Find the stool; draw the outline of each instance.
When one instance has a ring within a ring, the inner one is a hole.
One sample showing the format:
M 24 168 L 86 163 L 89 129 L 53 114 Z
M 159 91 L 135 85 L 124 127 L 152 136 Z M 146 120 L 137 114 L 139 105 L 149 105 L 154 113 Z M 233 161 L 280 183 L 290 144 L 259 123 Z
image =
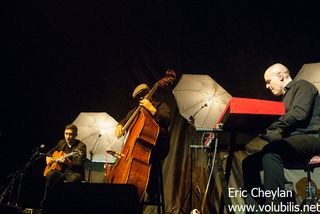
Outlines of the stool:
M 316 205 L 319 201 L 316 195 L 316 189 L 312 184 L 311 175 L 311 171 L 312 173 L 314 169 L 320 167 L 320 157 L 318 156 L 314 156 L 309 162 L 306 166 L 304 170 L 305 171 L 307 172 L 307 186 L 306 190 L 307 196 L 302 202 L 300 206 L 300 208 L 303 208 L 304 205 Z
M 157 186 L 154 199 L 146 201 L 145 200 L 141 203 L 143 207 L 144 206 L 157 206 L 157 213 L 160 214 L 165 214 L 165 207 L 164 196 L 163 177 L 162 168 L 160 163 L 160 166 L 158 166 L 158 170 L 156 170 L 155 175 L 157 178 Z

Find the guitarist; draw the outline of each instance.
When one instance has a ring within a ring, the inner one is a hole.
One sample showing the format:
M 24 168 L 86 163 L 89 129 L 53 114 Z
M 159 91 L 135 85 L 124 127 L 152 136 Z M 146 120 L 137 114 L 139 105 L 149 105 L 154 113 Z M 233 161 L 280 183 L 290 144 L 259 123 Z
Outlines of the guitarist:
M 46 187 L 44 199 L 45 202 L 47 191 L 51 191 L 55 184 L 64 180 L 71 182 L 80 182 L 85 179 L 84 167 L 83 164 L 86 157 L 86 145 L 80 141 L 76 139 L 78 128 L 74 124 L 70 124 L 65 127 L 64 134 L 64 139 L 60 140 L 55 147 L 50 150 L 47 154 L 46 161 L 47 167 L 51 165 L 56 160 L 52 155 L 58 152 L 62 154 L 68 154 L 73 153 L 75 154 L 66 158 L 65 159 L 62 155 L 57 164 L 61 166 L 61 170 L 54 169 L 50 170 L 46 175 Z

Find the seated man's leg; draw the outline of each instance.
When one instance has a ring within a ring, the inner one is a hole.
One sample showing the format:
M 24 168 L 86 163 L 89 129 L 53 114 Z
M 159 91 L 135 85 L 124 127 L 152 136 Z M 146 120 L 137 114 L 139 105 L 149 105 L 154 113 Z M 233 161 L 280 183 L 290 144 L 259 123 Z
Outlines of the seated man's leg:
M 262 188 L 262 184 L 260 176 L 260 172 L 262 169 L 262 164 L 261 160 L 263 156 L 263 152 L 257 152 L 245 158 L 242 163 L 243 179 L 244 183 L 244 187 L 248 194 L 247 193 L 247 198 L 245 198 L 247 204 L 257 205 L 258 203 L 260 204 L 264 204 L 264 198 L 253 197 L 251 196 L 251 192 L 253 188 Z
M 48 173 L 46 176 L 46 184 L 44 192 L 44 195 L 40 205 L 41 207 L 45 207 L 46 205 L 45 206 L 47 198 L 47 197 L 53 189 L 55 185 L 59 182 L 63 180 L 64 176 L 64 174 L 59 171 L 53 170 L 49 172 Z
M 263 168 L 264 172 L 264 185 L 266 190 L 277 191 L 285 189 L 284 184 L 285 186 L 284 167 L 287 166 L 304 165 L 305 162 L 311 154 L 315 151 L 316 145 L 313 137 L 309 137 L 305 135 L 299 136 L 292 136 L 284 139 L 280 141 L 273 142 L 266 145 L 263 149 L 264 154 L 262 161 Z M 267 199 L 270 204 L 272 200 L 275 203 L 279 203 L 284 200 L 278 198 L 273 198 L 275 200 Z
M 71 182 L 80 182 L 84 179 L 82 175 L 79 173 L 67 170 L 65 173 L 65 177 L 66 181 Z
M 298 156 L 298 158 L 293 158 L 289 161 L 294 161 L 300 163 L 302 162 L 300 161 L 305 161 L 306 164 L 312 156 L 317 155 L 320 153 L 320 140 L 318 135 L 295 135 L 285 138 L 284 141 L 290 144 L 295 150 Z M 291 156 L 292 155 L 288 156 L 291 157 Z
M 280 155 L 275 153 L 268 153 L 263 156 L 262 161 L 263 168 L 264 172 L 264 182 L 265 190 L 269 190 L 273 192 L 273 193 L 280 190 L 284 190 L 285 179 L 284 176 L 284 170 L 283 163 L 282 159 Z M 275 204 L 279 204 L 282 198 L 279 198 L 275 197 L 275 198 L 270 197 L 265 199 L 267 204 L 271 204 L 272 200 Z
M 59 171 L 55 170 L 53 170 L 49 172 L 48 173 L 46 177 L 46 183 L 47 181 L 46 186 L 47 190 L 51 190 L 57 183 L 63 180 L 64 176 L 64 174 Z
M 294 135 L 286 138 L 280 141 L 269 143 L 259 152 L 247 157 L 243 162 L 243 175 L 244 185 L 249 194 L 252 188 L 262 187 L 259 173 L 261 169 L 264 171 L 264 190 L 270 190 L 274 191 L 279 190 L 284 190 L 285 181 L 284 172 L 284 166 L 287 166 L 304 163 L 313 155 L 320 153 L 320 142 L 318 137 L 310 135 Z M 283 199 L 284 203 L 286 199 L 276 198 L 268 198 L 266 203 L 280 203 Z M 255 200 L 261 203 L 260 199 L 255 197 L 250 197 L 246 198 L 246 204 L 254 204 Z

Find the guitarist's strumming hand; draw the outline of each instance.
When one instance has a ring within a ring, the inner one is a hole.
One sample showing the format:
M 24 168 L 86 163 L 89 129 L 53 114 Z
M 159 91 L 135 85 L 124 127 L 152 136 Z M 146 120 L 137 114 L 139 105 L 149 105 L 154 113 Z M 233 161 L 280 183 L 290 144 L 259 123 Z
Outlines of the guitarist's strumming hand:
M 70 159 L 63 156 L 62 156 L 59 161 L 59 162 L 67 165 L 71 165 L 71 160 Z
M 54 161 L 52 157 L 47 156 L 46 159 L 46 164 L 49 165 Z

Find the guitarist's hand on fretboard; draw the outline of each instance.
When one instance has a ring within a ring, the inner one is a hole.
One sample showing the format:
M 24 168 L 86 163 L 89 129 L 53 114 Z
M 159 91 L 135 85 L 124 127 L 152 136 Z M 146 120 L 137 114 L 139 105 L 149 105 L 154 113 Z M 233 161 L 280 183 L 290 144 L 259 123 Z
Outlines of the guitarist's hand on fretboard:
M 71 165 L 71 163 L 72 163 L 70 159 L 64 156 L 61 156 L 58 160 L 57 162 L 61 164 Z M 48 156 L 47 155 L 46 160 L 47 165 L 53 164 L 52 163 L 56 160 L 53 158 Z
M 54 161 L 52 157 L 47 156 L 46 159 L 46 164 L 49 165 Z

